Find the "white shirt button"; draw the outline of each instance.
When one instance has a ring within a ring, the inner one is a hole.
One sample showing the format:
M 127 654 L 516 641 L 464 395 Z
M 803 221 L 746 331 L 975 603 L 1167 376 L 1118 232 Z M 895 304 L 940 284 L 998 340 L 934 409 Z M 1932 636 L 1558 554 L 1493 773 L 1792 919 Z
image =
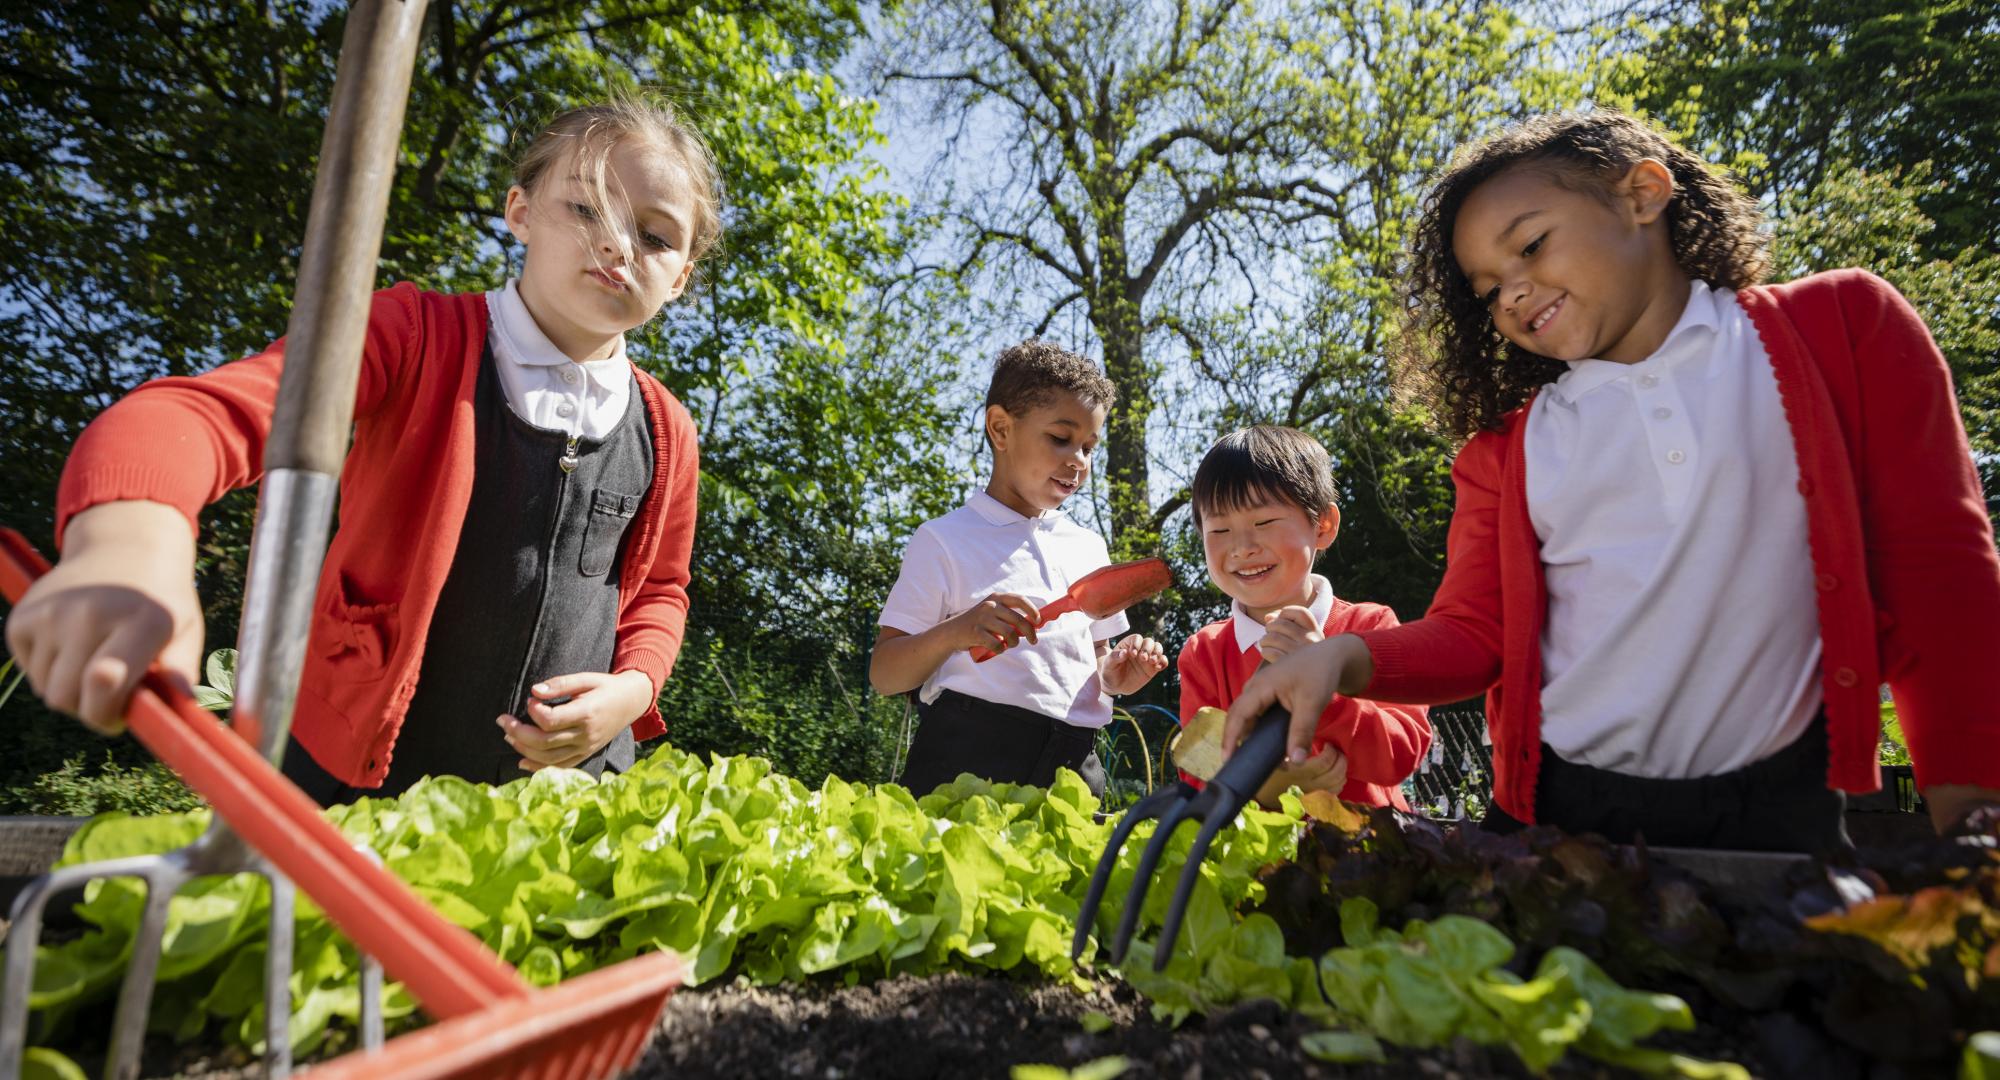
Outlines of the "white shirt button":
M 1640 377 L 1639 382 L 1642 387 L 1649 388 L 1655 387 L 1659 381 L 1658 377 L 1652 374 L 1645 374 Z
M 577 379 L 577 374 L 573 369 L 565 368 L 562 372 L 562 378 L 564 382 L 574 384 Z
M 558 415 L 567 418 L 574 414 L 575 408 L 571 402 L 565 401 L 556 406 Z
M 1673 413 L 1672 409 L 1664 406 L 1653 409 L 1653 416 L 1658 419 L 1664 420 L 1672 417 Z
M 1682 451 L 1677 449 L 1668 452 L 1666 456 L 1667 461 L 1672 464 L 1682 464 L 1686 459 L 1686 454 Z

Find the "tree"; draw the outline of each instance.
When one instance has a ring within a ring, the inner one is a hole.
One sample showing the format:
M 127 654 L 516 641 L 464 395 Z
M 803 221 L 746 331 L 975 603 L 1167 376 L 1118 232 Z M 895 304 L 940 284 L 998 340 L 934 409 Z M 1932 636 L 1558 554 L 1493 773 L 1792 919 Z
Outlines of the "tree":
M 1533 68 L 1546 42 L 1498 3 L 1464 0 L 1428 5 L 1182 0 L 1134 6 L 1097 0 L 936 0 L 913 7 L 878 61 L 879 75 L 947 118 L 943 164 L 957 173 L 948 197 L 959 264 L 1021 291 L 1023 317 L 1005 336 L 1045 332 L 1067 315 L 1079 323 L 1120 394 L 1108 421 L 1106 459 L 1114 552 L 1150 553 L 1187 494 L 1153 483 L 1155 416 L 1165 406 L 1180 431 L 1214 431 L 1214 423 L 1266 419 L 1312 426 L 1328 420 L 1352 392 L 1379 396 L 1385 382 L 1380 359 L 1403 217 L 1419 182 L 1461 136 L 1524 99 L 1509 73 Z M 1310 308 L 1315 335 L 1299 337 L 1297 319 Z M 1168 385 L 1186 406 L 1162 405 Z
M 1624 89 L 1714 150 L 1740 157 L 1750 189 L 1764 195 L 1812 191 L 1842 166 L 1873 172 L 1904 171 L 1929 161 L 1935 186 L 1923 194 L 1917 206 L 1934 225 L 1922 241 L 1925 257 L 1950 259 L 1969 246 L 2000 252 L 2000 222 L 1991 211 L 2000 183 L 2000 76 L 2000 21 L 1990 0 L 1761 0 L 1748 4 L 1699 0 L 1643 53 Z

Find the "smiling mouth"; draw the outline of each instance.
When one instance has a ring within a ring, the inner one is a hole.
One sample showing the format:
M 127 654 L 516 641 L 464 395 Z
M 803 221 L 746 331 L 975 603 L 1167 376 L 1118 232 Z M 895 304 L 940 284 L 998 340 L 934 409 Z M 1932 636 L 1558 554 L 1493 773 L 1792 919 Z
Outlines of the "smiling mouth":
M 593 268 L 586 273 L 609 289 L 622 292 L 627 290 L 629 286 L 623 279 L 603 270 Z
M 1240 569 L 1232 572 L 1241 581 L 1252 582 L 1261 580 L 1265 577 L 1275 568 L 1271 564 L 1250 569 Z
M 1527 328 L 1531 334 L 1539 334 L 1556 316 L 1566 303 L 1567 296 L 1565 294 L 1543 309 L 1528 323 Z
M 1052 481 L 1062 490 L 1066 493 L 1074 493 L 1080 486 L 1080 477 L 1075 479 L 1065 480 L 1061 478 L 1051 477 Z

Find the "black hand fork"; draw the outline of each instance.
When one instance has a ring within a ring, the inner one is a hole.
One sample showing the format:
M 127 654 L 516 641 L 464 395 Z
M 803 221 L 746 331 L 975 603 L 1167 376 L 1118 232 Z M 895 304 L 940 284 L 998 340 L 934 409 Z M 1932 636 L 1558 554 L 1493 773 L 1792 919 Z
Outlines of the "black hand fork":
M 1233 821 L 1284 758 L 1289 711 L 1276 705 L 1260 718 L 1252 732 L 1201 791 L 1182 779 L 1145 797 L 1133 806 L 1116 825 L 1098 864 L 1078 915 L 1071 956 L 1079 960 L 1096 921 L 1098 909 L 1126 840 L 1139 822 L 1157 817 L 1160 822 L 1140 859 L 1119 925 L 1106 956 L 1112 964 L 1121 963 L 1133 938 L 1152 874 L 1173 832 L 1185 820 L 1200 817 L 1203 823 L 1189 854 L 1165 919 L 1153 962 L 1155 972 L 1165 969 L 1207 850 L 1218 832 Z

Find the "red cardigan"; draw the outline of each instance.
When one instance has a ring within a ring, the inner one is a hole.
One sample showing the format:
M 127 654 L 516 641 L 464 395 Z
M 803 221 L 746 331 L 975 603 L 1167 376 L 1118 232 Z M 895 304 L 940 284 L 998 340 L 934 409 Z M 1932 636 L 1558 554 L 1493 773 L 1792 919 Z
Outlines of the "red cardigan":
M 1387 704 L 1367 699 L 1336 697 L 1321 716 L 1312 750 L 1316 754 L 1329 745 L 1339 748 L 1348 758 L 1348 776 L 1339 797 L 1350 802 L 1410 809 L 1398 786 L 1417 767 L 1433 738 L 1425 706 Z M 1186 725 L 1201 707 L 1228 708 L 1261 664 L 1260 651 L 1238 648 L 1233 618 L 1206 625 L 1186 642 L 1179 655 L 1181 724 Z M 1323 630 L 1327 636 L 1397 626 L 1397 618 L 1389 607 L 1375 604 L 1351 604 L 1336 598 Z
M 373 299 L 356 396 L 353 444 L 340 477 L 339 520 L 320 578 L 292 730 L 318 763 L 343 783 L 378 787 L 388 773 L 395 741 L 416 685 L 429 624 L 456 548 L 473 483 L 474 390 L 489 326 L 483 294 L 439 295 L 404 284 L 379 292 Z M 64 470 L 57 502 L 57 543 L 70 517 L 96 504 L 137 498 L 174 506 L 194 524 L 200 510 L 229 491 L 258 482 L 285 349 L 282 339 L 260 353 L 197 377 L 163 378 L 144 384 L 106 411 L 81 434 Z M 654 479 L 623 556 L 613 671 L 642 670 L 658 690 L 672 669 L 684 632 L 696 505 L 698 459 L 694 423 L 663 385 L 634 368 L 655 441 Z M 665 732 L 656 706 L 632 726 L 641 740 Z
M 1773 367 L 1796 452 L 1817 586 L 1825 704 L 1830 742 L 1829 787 L 1860 793 L 1878 789 L 1879 685 L 1889 683 L 1921 787 L 1944 784 L 2000 786 L 2000 712 L 1992 701 L 1992 665 L 2000 661 L 2000 559 L 1945 361 L 1918 315 L 1892 286 L 1863 270 L 1843 270 L 1737 293 Z M 1498 805 L 1520 820 L 1533 822 L 1540 749 L 1541 634 L 1548 599 L 1526 496 L 1523 442 L 1527 405 L 1467 442 L 1452 467 L 1457 501 L 1448 536 L 1446 575 L 1424 619 L 1362 634 L 1376 665 L 1368 696 L 1400 701 L 1448 702 L 1486 692 Z

